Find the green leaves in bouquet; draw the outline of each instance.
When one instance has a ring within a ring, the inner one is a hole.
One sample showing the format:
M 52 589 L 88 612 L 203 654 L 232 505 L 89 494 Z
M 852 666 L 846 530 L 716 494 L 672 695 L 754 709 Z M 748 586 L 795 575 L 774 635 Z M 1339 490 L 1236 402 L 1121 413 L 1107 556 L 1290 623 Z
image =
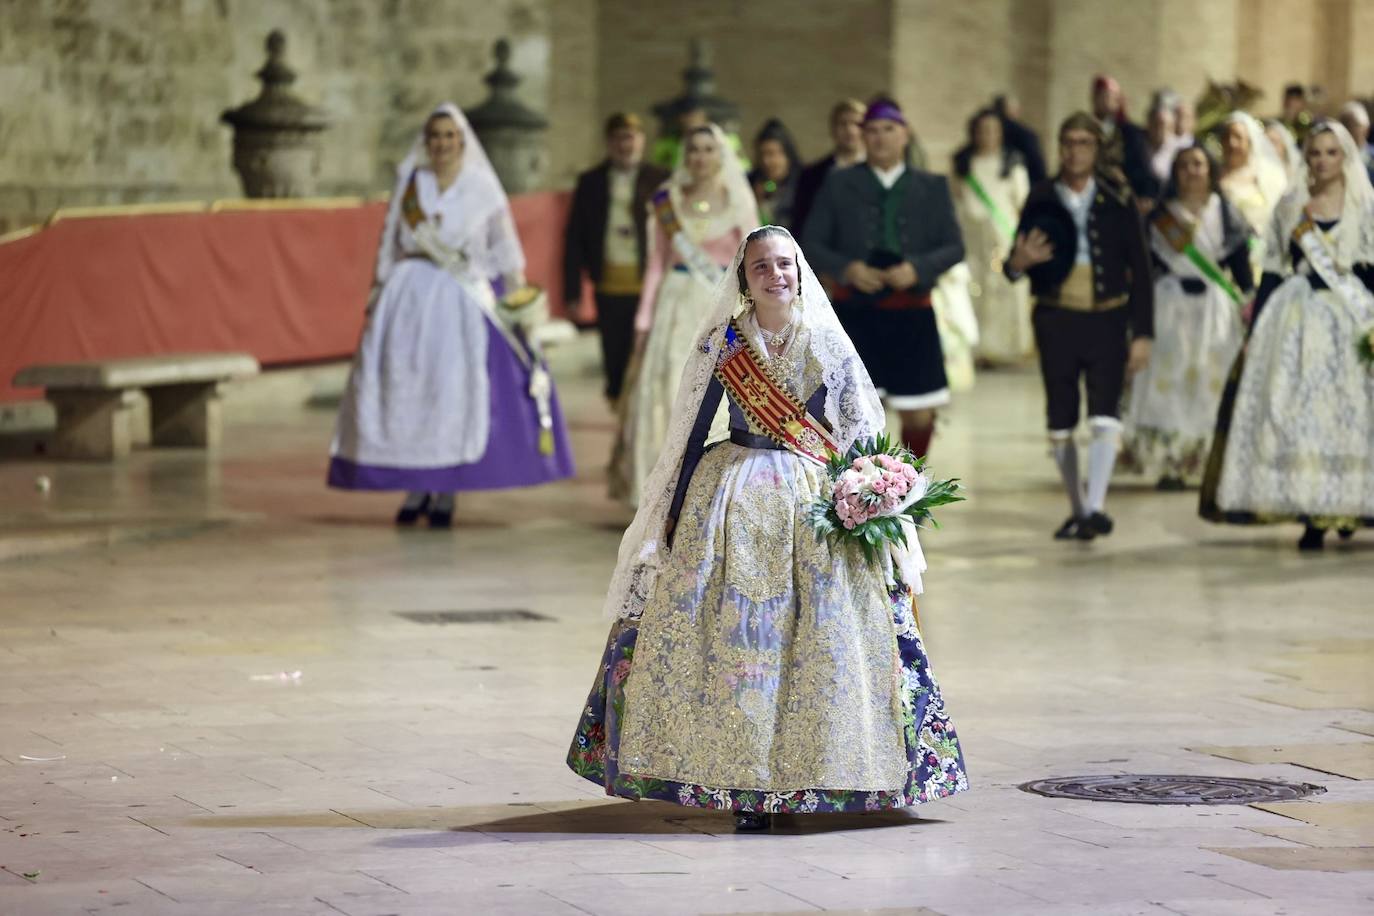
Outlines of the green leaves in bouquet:
M 907 546 L 907 535 L 900 516 L 877 517 L 850 531 L 837 523 L 833 510 L 833 501 L 828 494 L 811 505 L 809 512 L 809 520 L 819 540 L 842 541 L 857 541 L 869 563 L 877 562 L 887 544 L 893 542 Z M 869 439 L 857 441 L 845 456 L 832 453 L 826 469 L 832 484 L 848 469 L 858 456 L 886 454 L 912 465 L 919 471 L 925 472 L 926 460 L 916 456 L 885 432 Z M 932 513 L 934 509 L 967 499 L 958 478 L 943 480 L 930 480 L 924 496 L 903 512 L 919 525 L 926 520 L 935 528 L 940 527 Z
M 1374 327 L 1371 327 L 1356 340 L 1356 349 L 1361 361 L 1368 366 L 1374 366 Z

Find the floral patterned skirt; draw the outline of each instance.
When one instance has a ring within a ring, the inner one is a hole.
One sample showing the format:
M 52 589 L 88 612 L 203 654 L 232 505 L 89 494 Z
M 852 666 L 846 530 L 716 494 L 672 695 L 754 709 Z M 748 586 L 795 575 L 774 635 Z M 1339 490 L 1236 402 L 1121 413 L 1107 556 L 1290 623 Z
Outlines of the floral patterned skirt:
M 893 791 L 822 787 L 801 788 L 788 792 L 694 784 L 622 773 L 618 766 L 621 724 L 626 705 L 625 684 L 632 672 L 639 631 L 638 621 L 620 620 L 612 627 L 597 675 L 581 717 L 566 762 L 579 775 L 604 787 L 607 795 L 666 801 L 686 806 L 724 810 L 775 813 L 863 812 L 907 807 L 946 797 L 969 788 L 964 763 L 956 732 L 945 711 L 939 687 L 931 671 L 916 622 L 914 601 L 909 589 L 900 588 L 890 593 L 896 646 L 901 668 L 901 719 L 906 771 L 904 785 Z
M 1125 431 L 1119 467 L 1148 474 L 1174 476 L 1195 484 L 1201 480 L 1227 375 L 1243 343 L 1243 329 L 1236 306 L 1211 284 L 1203 295 L 1188 295 L 1175 275 L 1165 275 L 1155 285 L 1155 340 L 1149 364 L 1131 381 L 1123 418 Z

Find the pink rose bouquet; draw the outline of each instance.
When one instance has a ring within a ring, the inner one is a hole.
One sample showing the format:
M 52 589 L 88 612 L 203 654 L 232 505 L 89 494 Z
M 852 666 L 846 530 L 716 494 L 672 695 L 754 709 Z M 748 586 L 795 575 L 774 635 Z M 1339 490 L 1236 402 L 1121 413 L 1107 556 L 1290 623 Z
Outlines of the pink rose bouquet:
M 878 562 L 890 544 L 907 545 L 906 521 L 918 524 L 927 520 L 938 527 L 932 515 L 932 509 L 965 499 L 957 479 L 933 480 L 926 473 L 924 461 L 883 435 L 857 444 L 851 451 L 852 459 L 833 457 L 828 467 L 831 483 L 830 494 L 812 505 L 811 522 L 818 537 L 836 542 L 857 541 L 869 562 Z

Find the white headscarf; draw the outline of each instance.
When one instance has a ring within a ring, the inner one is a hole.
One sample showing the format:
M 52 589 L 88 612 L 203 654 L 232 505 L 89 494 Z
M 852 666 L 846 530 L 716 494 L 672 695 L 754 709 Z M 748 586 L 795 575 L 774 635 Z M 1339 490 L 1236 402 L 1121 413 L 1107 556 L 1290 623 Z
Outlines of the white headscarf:
M 407 154 L 397 167 L 397 183 L 392 196 L 378 261 L 377 278 L 383 283 L 395 259 L 392 244 L 399 225 L 400 203 L 412 174 L 419 168 L 428 168 L 425 127 L 433 117 L 443 115 L 452 119 L 462 134 L 464 143 L 461 166 L 457 182 L 463 195 L 464 223 L 474 233 L 483 232 L 480 249 L 487 252 L 493 272 L 522 282 L 525 260 L 507 195 L 478 137 L 459 107 L 450 101 L 437 106 L 426 116 Z
M 638 619 L 652 591 L 663 556 L 665 527 L 689 439 L 722 348 L 725 329 L 730 319 L 748 311 L 739 288 L 738 274 L 748 242 L 746 238 L 714 291 L 678 390 L 664 447 L 645 484 L 638 511 L 623 538 L 605 604 L 607 616 Z M 809 331 L 809 350 L 821 365 L 826 393 L 823 419 L 828 423 L 841 449 L 847 451 L 854 441 L 874 436 L 885 430 L 885 413 L 870 377 L 838 319 L 821 284 L 790 233 L 782 227 L 767 227 L 796 244 L 800 297 L 799 323 Z
M 1345 127 L 1338 121 L 1324 118 L 1313 125 L 1304 142 L 1304 157 L 1294 185 L 1279 203 L 1274 212 L 1266 239 L 1265 271 L 1282 274 L 1290 264 L 1289 239 L 1293 230 L 1304 217 L 1305 208 L 1310 198 L 1311 177 L 1306 162 L 1306 152 L 1317 136 L 1328 133 L 1336 137 L 1343 153 L 1344 200 L 1341 217 L 1332 231 L 1333 252 L 1338 269 L 1348 272 L 1355 263 L 1374 263 L 1374 189 L 1356 143 Z
M 1275 130 L 1279 132 L 1284 146 L 1284 152 L 1279 158 L 1284 165 L 1288 176 L 1290 188 L 1295 182 L 1303 163 L 1302 153 L 1290 128 L 1282 121 L 1276 118 L 1266 120 L 1263 124 L 1267 140 L 1269 130 Z
M 727 135 L 720 126 L 713 123 L 706 126 L 717 145 L 721 164 L 719 176 L 727 197 L 728 205 L 734 223 L 746 233 L 759 224 L 757 201 L 744 169 Z M 693 183 L 693 179 L 685 164 L 688 143 L 695 129 L 683 137 L 677 160 L 668 182 L 675 199 L 675 206 L 681 206 L 680 193 L 682 189 Z
M 1250 147 L 1247 164 L 1252 171 L 1262 194 L 1271 206 L 1282 196 L 1288 186 L 1288 172 L 1277 151 L 1269 140 L 1261 123 L 1255 117 L 1244 111 L 1234 111 L 1221 122 L 1225 125 L 1240 123 L 1246 130 Z

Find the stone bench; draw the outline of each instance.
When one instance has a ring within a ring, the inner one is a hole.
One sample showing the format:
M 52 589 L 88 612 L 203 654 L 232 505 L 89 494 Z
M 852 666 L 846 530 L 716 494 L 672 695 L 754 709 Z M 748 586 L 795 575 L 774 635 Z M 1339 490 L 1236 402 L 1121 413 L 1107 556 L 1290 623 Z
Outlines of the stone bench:
M 227 380 L 255 375 L 261 370 L 255 357 L 240 353 L 183 354 L 26 366 L 13 377 L 17 387 L 42 387 L 57 413 L 57 429 L 49 451 L 56 458 L 115 460 L 127 456 L 134 445 L 217 448 L 221 439 L 221 387 Z M 149 420 L 146 427 L 137 421 L 135 409 L 140 391 L 147 395 Z

